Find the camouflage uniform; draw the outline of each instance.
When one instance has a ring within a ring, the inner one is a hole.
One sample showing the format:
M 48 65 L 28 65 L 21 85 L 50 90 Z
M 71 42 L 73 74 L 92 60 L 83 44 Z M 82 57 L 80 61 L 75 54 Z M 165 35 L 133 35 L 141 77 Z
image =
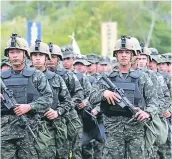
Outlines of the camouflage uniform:
M 35 147 L 36 144 L 32 136 L 23 125 L 17 116 L 10 112 L 9 113 L 5 110 L 4 109 L 2 104 L 1 111 L 1 157 L 4 158 L 29 158 L 27 159 L 34 158 L 38 158 L 38 155 L 36 150 Z M 29 118 L 29 123 L 33 123 L 31 125 L 34 131 L 39 121 L 37 118 L 37 114 L 39 114 L 39 112 L 45 112 L 49 106 L 50 105 L 52 104 L 52 92 L 47 80 L 43 73 L 39 71 L 32 69 L 35 72 L 29 78 L 30 80 L 31 78 L 34 85 L 34 88 L 39 92 L 41 96 L 37 99 L 30 102 L 28 103 L 30 104 L 32 108 L 31 113 L 27 113 L 27 117 Z M 16 79 L 14 78 L 7 78 L 4 76 L 8 71 L 4 71 L 1 76 L 5 84 L 8 79 L 12 81 Z M 17 90 L 16 92 L 16 88 L 14 88 L 14 97 L 15 95 L 17 101 L 20 103 L 18 100 L 19 96 Z M 25 76 L 24 74 L 26 73 L 28 69 L 26 67 L 23 71 L 22 69 L 22 75 Z M 11 70 L 7 73 L 15 74 L 15 71 Z M 27 100 L 26 103 L 22 102 L 23 103 L 21 104 L 26 104 L 29 102 Z M 16 75 L 19 76 L 20 74 Z M 11 89 L 13 88 L 8 87 Z M 37 132 L 34 133 L 37 134 Z
M 134 121 L 127 125 L 127 121 L 131 118 L 127 117 L 121 116 L 110 116 L 105 114 L 104 118 L 107 138 L 107 145 L 105 145 L 103 158 L 106 159 L 116 158 L 121 159 L 127 158 L 129 156 L 134 159 L 137 158 L 143 159 L 145 157 L 144 154 L 144 130 L 143 125 L 139 124 L 138 122 L 134 122 Z M 151 114 L 152 116 L 156 113 L 157 109 L 157 101 L 156 92 L 152 82 L 148 76 L 144 73 L 142 73 L 139 79 L 140 84 L 140 88 L 139 89 L 141 93 L 144 97 L 146 102 L 146 106 L 143 105 L 143 103 L 139 102 L 139 107 L 140 107 Z M 106 90 L 111 90 L 107 86 L 99 81 L 93 86 L 93 90 L 91 93 L 90 98 L 90 102 L 91 104 L 98 103 L 105 100 L 103 93 Z M 110 79 L 113 78 L 113 73 L 118 74 L 118 77 L 123 78 L 121 73 L 117 70 L 110 74 Z M 134 72 L 136 72 L 132 70 L 131 69 L 128 75 L 128 76 Z
M 69 111 L 71 107 L 71 98 L 65 83 L 63 79 L 58 75 L 54 73 L 47 70 L 44 72 L 49 81 L 51 87 L 54 95 L 53 98 L 54 99 L 53 102 L 52 109 L 53 109 L 57 110 L 58 114 L 58 118 L 53 120 L 53 121 L 48 120 L 48 126 L 49 130 L 53 137 L 54 143 L 56 146 L 56 158 L 67 158 L 66 154 L 68 153 L 67 149 L 66 149 L 68 145 L 67 144 L 67 130 L 66 121 L 64 117 L 64 114 L 69 112 Z M 53 151 L 54 145 L 51 147 L 49 147 L 48 152 L 49 152 Z M 51 130 L 53 129 L 54 131 Z
M 75 75 L 75 74 L 70 71 L 63 69 L 57 69 L 55 72 L 60 75 L 64 80 L 66 84 L 72 99 L 73 105 L 72 109 L 69 111 L 69 115 L 67 117 L 68 138 L 70 143 L 70 148 L 72 151 L 72 158 L 74 159 L 78 159 L 82 158 L 82 153 L 81 155 L 82 149 L 81 141 L 82 137 L 82 125 L 77 113 L 75 109 L 76 108 L 78 103 L 75 103 L 75 100 L 78 99 L 82 100 L 84 99 L 84 95 L 83 90 L 81 86 L 79 81 Z M 66 49 L 64 48 L 62 52 L 63 54 L 63 58 L 70 57 L 71 57 L 71 54 L 70 49 Z M 72 55 L 73 57 L 73 54 Z
M 1 158 L 5 159 L 10 158 L 23 158 L 28 159 L 32 158 L 34 159 L 38 159 L 41 151 L 45 150 L 48 147 L 38 147 L 40 146 L 50 139 L 42 141 L 40 134 L 42 130 L 40 129 L 42 128 L 40 118 L 41 116 L 53 102 L 53 95 L 49 84 L 44 74 L 37 70 L 25 66 L 24 70 L 16 71 L 12 68 L 11 70 L 3 71 L 1 74 L 1 78 L 7 87 L 12 90 L 17 103 L 22 104 L 28 104 L 31 106 L 31 110 L 25 114 L 30 126 L 34 133 L 37 139 L 35 140 L 33 136 L 18 116 L 14 114 L 13 110 L 8 110 L 2 103 L 1 108 Z M 8 50 L 13 49 L 17 49 L 24 50 L 27 57 L 29 57 L 28 49 L 28 45 L 25 39 L 17 36 L 17 34 L 13 34 L 7 43 L 5 51 L 5 56 L 9 55 L 8 54 Z
M 104 115 L 104 120 L 106 131 L 107 143 L 103 151 L 103 159 L 112 159 L 116 158 L 121 159 L 129 158 L 134 159 L 145 159 L 145 143 L 144 139 L 145 135 L 145 130 L 143 124 L 134 120 L 128 122 L 131 118 L 133 114 L 129 109 L 125 108 L 121 108 L 118 104 L 112 105 L 113 104 L 108 104 L 106 99 L 104 96 L 105 89 L 106 90 L 114 91 L 104 80 L 100 78 L 100 79 L 94 86 L 93 84 L 93 89 L 90 95 L 90 103 L 93 104 L 100 103 L 101 110 Z M 130 101 L 135 107 L 139 107 L 142 110 L 149 113 L 153 118 L 157 112 L 158 100 L 156 91 L 154 86 L 148 75 L 143 72 L 134 71 L 131 67 L 127 72 L 123 74 L 117 69 L 111 72 L 107 78 L 114 84 L 119 88 L 121 88 L 124 90 L 124 94 Z M 131 50 L 133 55 L 137 57 L 137 53 L 135 44 L 131 38 L 125 36 L 121 36 L 121 39 L 117 40 L 114 49 L 113 55 L 116 56 L 117 52 L 122 49 Z M 128 62 L 128 67 L 130 65 Z
M 58 117 L 55 119 L 51 120 L 46 117 L 43 118 L 45 122 L 46 126 L 46 128 L 51 136 L 52 137 L 50 142 L 51 142 L 50 146 L 42 153 L 41 154 L 40 158 L 42 159 L 55 158 L 65 158 L 65 156 L 68 152 L 66 151 L 67 143 L 67 129 L 66 122 L 64 116 L 64 114 L 68 113 L 69 110 L 71 106 L 70 100 L 71 101 L 70 95 L 64 81 L 60 76 L 55 73 L 45 69 L 43 72 L 48 80 L 53 93 L 53 103 L 51 107 L 53 110 L 57 111 Z M 51 60 L 51 56 L 49 50 L 49 46 L 46 44 L 40 41 L 36 40 L 35 42 L 36 43 L 31 45 L 30 50 L 31 57 L 33 53 L 40 53 L 46 55 Z M 39 45 L 39 48 L 35 47 Z M 46 65 L 42 66 L 45 67 L 45 66 Z
M 94 127 L 94 123 L 92 127 L 91 126 L 91 122 L 88 123 L 90 131 L 84 131 L 83 134 L 83 159 L 92 159 L 92 158 L 96 159 L 100 159 L 104 156 L 102 156 L 102 152 L 103 150 L 105 137 L 104 132 L 103 118 L 101 114 L 98 112 L 97 121 L 99 125 L 99 130 L 96 128 L 98 128 L 97 125 L 95 126 Z M 87 74 L 87 76 L 92 86 L 100 77 L 100 74 L 96 73 L 92 74 Z M 90 55 L 86 55 L 87 59 L 87 61 L 91 64 L 99 63 L 98 62 L 98 56 L 95 54 L 88 54 Z M 95 109 L 99 112 L 100 112 L 100 106 L 99 104 L 93 105 L 91 103 L 92 110 L 93 108 Z M 100 130 L 101 132 L 103 135 L 100 134 Z M 86 129 L 88 129 L 87 127 Z

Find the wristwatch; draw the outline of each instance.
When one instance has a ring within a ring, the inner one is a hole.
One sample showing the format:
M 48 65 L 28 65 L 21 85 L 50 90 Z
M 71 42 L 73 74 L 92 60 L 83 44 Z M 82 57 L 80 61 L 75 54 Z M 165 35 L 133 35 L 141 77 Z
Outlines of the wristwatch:
M 64 112 L 60 109 L 57 109 L 58 114 L 60 117 L 63 113 Z

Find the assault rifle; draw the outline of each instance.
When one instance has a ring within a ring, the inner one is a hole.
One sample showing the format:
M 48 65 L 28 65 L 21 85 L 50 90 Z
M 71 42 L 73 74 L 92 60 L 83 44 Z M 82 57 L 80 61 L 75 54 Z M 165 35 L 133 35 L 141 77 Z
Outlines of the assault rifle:
M 17 104 L 17 102 L 13 94 L 12 90 L 8 89 L 2 80 L 1 78 L 1 84 L 2 94 L 4 99 L 2 101 L 4 106 L 9 110 L 10 110 L 14 109 L 16 104 Z M 24 115 L 23 115 L 19 116 L 19 117 L 29 131 L 31 133 L 35 140 L 38 145 L 39 145 L 36 137 L 29 124 L 27 117 Z
M 131 112 L 134 116 L 137 112 L 137 110 L 136 110 L 134 105 L 130 102 L 124 94 L 124 90 L 116 87 L 112 82 L 110 82 L 112 81 L 105 76 L 100 77 L 103 79 L 114 92 L 120 95 L 121 98 L 119 102 L 116 101 L 117 105 L 118 105 L 122 108 L 123 108 L 127 107 Z M 152 133 L 154 133 L 146 122 L 150 119 L 146 120 L 145 120 L 140 123 L 144 124 L 147 128 L 149 128 Z M 128 123 L 135 119 L 136 118 L 132 118 Z

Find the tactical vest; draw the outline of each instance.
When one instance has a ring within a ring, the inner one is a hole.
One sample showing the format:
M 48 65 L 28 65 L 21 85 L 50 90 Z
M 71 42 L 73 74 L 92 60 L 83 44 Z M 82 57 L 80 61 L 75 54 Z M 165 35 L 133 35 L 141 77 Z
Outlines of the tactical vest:
M 124 90 L 124 94 L 130 101 L 133 105 L 138 107 L 140 105 L 138 105 L 140 100 L 143 99 L 141 93 L 139 89 L 139 81 L 140 73 L 137 71 L 133 71 L 135 72 L 131 72 L 126 79 L 120 77 L 118 73 L 119 72 L 114 72 L 111 74 L 110 74 L 109 78 L 117 87 L 122 89 Z M 109 105 L 106 101 L 101 103 L 101 110 L 108 116 L 126 116 L 131 117 L 132 115 L 131 111 L 126 107 L 124 108 L 119 107 L 121 106 L 115 105 Z
M 68 70 L 67 70 L 63 68 L 59 68 L 54 72 L 57 74 L 62 77 L 65 82 L 66 85 L 70 93 L 71 93 L 71 90 L 69 89 L 70 85 L 69 87 L 69 81 L 66 81 L 66 79 L 69 79 L 64 76 L 68 76 Z
M 88 75 L 90 76 L 87 76 L 89 80 L 89 81 L 91 84 L 92 85 L 96 82 L 96 78 L 94 76 Z
M 47 70 L 44 72 L 48 80 L 53 93 L 53 101 L 52 108 L 56 109 L 60 102 L 59 101 L 58 95 L 59 95 L 60 84 L 59 83 L 55 83 L 54 84 L 53 79 L 56 74 L 57 73 L 52 72 L 48 70 Z
M 14 74 L 12 71 L 12 70 L 3 71 L 1 74 L 1 76 L 6 87 L 13 91 L 13 94 L 18 104 L 27 104 L 32 102 L 39 98 L 40 94 L 34 86 L 32 79 L 32 75 L 34 74 L 36 70 L 33 68 L 27 67 L 25 68 L 24 68 L 20 74 Z M 2 107 L 1 112 L 6 111 L 8 111 L 8 109 L 3 106 Z
M 72 72 L 75 74 L 79 81 L 83 89 L 83 74 L 79 72 Z

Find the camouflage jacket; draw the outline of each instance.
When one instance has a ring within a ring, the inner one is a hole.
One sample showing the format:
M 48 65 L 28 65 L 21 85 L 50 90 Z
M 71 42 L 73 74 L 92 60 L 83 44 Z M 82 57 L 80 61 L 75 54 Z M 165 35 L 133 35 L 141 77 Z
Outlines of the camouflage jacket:
M 61 76 L 60 76 L 57 74 L 53 73 L 53 77 L 51 78 L 48 77 L 48 72 L 51 72 L 46 70 L 45 72 L 44 70 L 44 73 L 46 76 L 49 82 L 52 89 L 53 95 L 53 104 L 52 108 L 57 110 L 61 112 L 62 114 L 69 111 L 71 107 L 71 98 L 69 92 L 65 83 Z
M 143 101 L 142 100 L 139 104 L 139 106 L 144 107 L 144 111 L 149 112 L 152 116 L 157 113 L 158 113 L 158 107 L 159 101 L 158 103 L 157 93 L 154 86 L 152 82 L 148 76 L 148 75 L 143 72 L 140 76 L 139 79 L 140 87 L 140 91 L 144 99 L 146 105 L 143 105 Z M 91 92 L 89 100 L 91 104 L 96 104 L 106 100 L 104 96 L 104 91 L 109 89 L 106 85 L 99 81 L 102 79 L 98 80 L 96 84 L 93 85 L 93 88 Z M 110 73 L 117 72 L 119 76 L 123 76 L 121 72 L 120 73 L 118 69 L 113 71 Z M 131 69 L 130 68 L 129 73 L 130 73 L 135 70 Z

